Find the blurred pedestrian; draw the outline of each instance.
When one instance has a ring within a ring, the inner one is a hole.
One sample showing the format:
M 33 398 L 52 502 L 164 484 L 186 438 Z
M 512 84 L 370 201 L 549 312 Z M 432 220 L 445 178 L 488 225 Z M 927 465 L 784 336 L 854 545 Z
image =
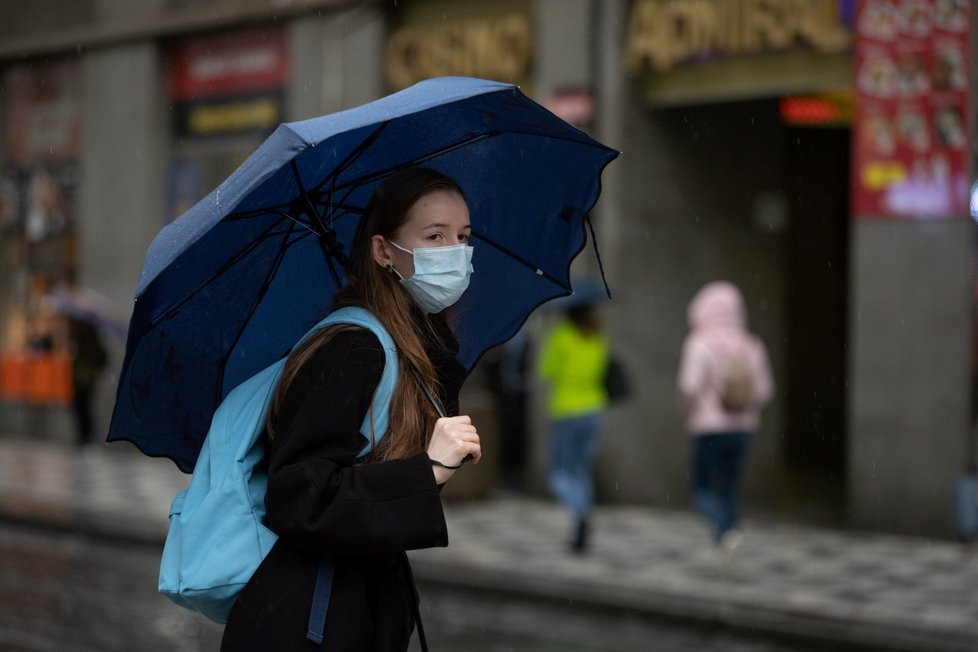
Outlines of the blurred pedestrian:
M 682 348 L 678 385 L 683 401 L 687 431 L 693 437 L 690 476 L 694 505 L 711 526 L 717 546 L 731 560 L 740 544 L 741 480 L 752 437 L 759 425 L 761 408 L 771 399 L 774 389 L 767 353 L 763 342 L 747 330 L 747 316 L 743 296 L 733 283 L 717 280 L 706 285 L 696 294 L 688 308 L 689 333 Z
M 89 321 L 68 315 L 67 319 L 69 347 L 72 365 L 72 411 L 75 423 L 76 443 L 81 446 L 94 442 L 94 427 L 93 404 L 97 383 L 107 363 L 108 356 L 97 328 Z
M 574 528 L 570 545 L 572 551 L 579 553 L 587 549 L 590 525 L 589 520 L 594 501 L 593 469 L 608 400 L 604 382 L 609 357 L 607 340 L 601 330 L 593 303 L 567 306 L 564 318 L 549 332 L 543 341 L 537 366 L 539 377 L 550 385 L 548 412 L 550 428 L 548 483 L 551 491 L 570 511 L 574 518 Z
M 529 370 L 528 365 L 529 349 L 527 329 L 522 327 L 510 340 L 488 352 L 483 360 L 493 398 L 499 436 L 499 454 L 500 480 L 504 488 L 519 492 L 525 489 L 527 422 L 526 412 Z
M 33 356 L 46 356 L 51 354 L 55 348 L 55 341 L 53 324 L 54 318 L 48 313 L 31 315 L 28 322 L 27 339 L 27 350 Z

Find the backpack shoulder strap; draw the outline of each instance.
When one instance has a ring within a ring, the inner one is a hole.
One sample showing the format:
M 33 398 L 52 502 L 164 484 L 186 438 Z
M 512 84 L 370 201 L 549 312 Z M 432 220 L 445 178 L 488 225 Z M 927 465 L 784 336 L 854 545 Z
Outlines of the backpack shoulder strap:
M 385 353 L 385 364 L 382 376 L 374 395 L 373 406 L 365 417 L 360 430 L 368 442 L 357 455 L 361 457 L 371 452 L 374 444 L 386 434 L 389 424 L 389 408 L 398 374 L 397 351 L 394 340 L 377 317 L 368 310 L 358 307 L 344 307 L 333 312 L 320 322 L 306 337 L 317 330 L 336 324 L 350 324 L 369 329 L 378 339 Z

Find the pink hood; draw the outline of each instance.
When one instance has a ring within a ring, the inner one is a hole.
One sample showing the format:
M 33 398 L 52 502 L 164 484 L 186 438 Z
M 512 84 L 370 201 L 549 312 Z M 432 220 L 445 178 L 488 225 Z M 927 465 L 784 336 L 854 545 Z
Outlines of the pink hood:
M 726 281 L 715 281 L 706 285 L 695 295 L 688 308 L 688 322 L 691 329 L 732 328 L 745 329 L 747 325 L 747 318 L 743 297 L 739 289 L 731 283 Z
M 689 306 L 687 316 L 691 331 L 684 342 L 677 385 L 684 399 L 687 430 L 694 434 L 743 430 L 751 432 L 758 428 L 761 408 L 773 397 L 774 388 L 766 350 L 762 342 L 747 330 L 747 314 L 742 292 L 733 284 L 726 281 L 715 281 L 704 286 L 694 297 Z M 721 405 L 720 392 L 724 368 L 734 359 L 744 362 L 753 373 L 756 398 L 755 405 L 742 413 L 731 414 L 724 411 Z

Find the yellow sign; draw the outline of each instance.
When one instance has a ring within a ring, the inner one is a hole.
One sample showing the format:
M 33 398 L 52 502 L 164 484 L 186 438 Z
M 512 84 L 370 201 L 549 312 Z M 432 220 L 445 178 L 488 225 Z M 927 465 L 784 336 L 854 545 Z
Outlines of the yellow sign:
M 842 52 L 850 46 L 852 35 L 840 19 L 838 0 L 634 0 L 628 25 L 625 61 L 632 72 L 639 72 L 646 66 L 660 72 L 699 56 L 737 55 L 786 50 L 802 44 L 821 52 Z
M 509 82 L 518 82 L 529 72 L 532 53 L 531 28 L 527 17 L 517 14 L 510 14 L 498 18 L 451 22 L 434 25 L 407 25 L 394 32 L 389 42 L 387 57 L 388 80 L 396 88 L 403 88 L 430 77 L 453 75 L 471 76 Z
M 878 191 L 888 187 L 893 184 L 904 181 L 907 177 L 907 171 L 902 162 L 896 161 L 882 161 L 869 163 L 862 169 L 860 175 L 863 186 L 874 191 Z
M 271 98 L 252 99 L 214 105 L 203 105 L 192 107 L 188 121 L 189 131 L 194 134 L 201 135 L 245 131 L 253 129 L 269 129 L 275 127 L 280 120 L 278 102 Z

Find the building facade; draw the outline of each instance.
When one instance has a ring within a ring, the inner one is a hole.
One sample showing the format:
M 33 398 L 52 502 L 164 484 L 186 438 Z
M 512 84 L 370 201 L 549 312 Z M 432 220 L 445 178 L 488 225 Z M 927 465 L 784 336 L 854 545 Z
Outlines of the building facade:
M 594 223 L 614 301 L 604 310 L 616 351 L 627 360 L 635 386 L 633 400 L 611 409 L 599 468 L 599 491 L 604 501 L 686 507 L 687 440 L 677 408 L 675 381 L 689 298 L 707 281 L 727 277 L 745 290 L 752 328 L 768 343 L 779 391 L 754 442 L 747 480 L 748 505 L 783 518 L 815 518 L 846 526 L 952 536 L 954 482 L 967 469 L 971 431 L 972 224 L 963 213 L 932 219 L 855 219 L 852 208 L 856 47 L 855 2 L 824 0 L 778 2 L 651 0 L 401 0 L 395 3 L 312 0 L 269 7 L 263 2 L 89 1 L 66 10 L 55 0 L 42 0 L 23 13 L 0 10 L 0 111 L 5 129 L 0 151 L 2 349 L 6 366 L 0 424 L 5 431 L 68 427 L 63 418 L 64 392 L 41 396 L 10 380 L 27 352 L 42 308 L 37 298 L 54 278 L 69 278 L 127 307 L 148 245 L 159 229 L 225 178 L 278 122 L 306 118 L 361 104 L 427 77 L 459 74 L 517 82 L 526 93 L 623 154 L 606 172 Z M 540 387 L 531 387 L 527 484 L 542 493 L 546 446 Z M 479 372 L 465 391 L 470 410 L 495 423 Z M 472 483 L 455 491 L 483 495 L 500 471 L 490 457 Z M 104 423 L 111 410 L 114 376 L 106 374 L 98 411 Z M 587 249 L 574 264 L 578 275 L 597 274 L 595 256 Z M 531 344 L 549 318 L 538 315 L 528 325 Z M 499 434 L 484 427 L 489 451 Z M 120 363 L 122 342 L 114 344 L 113 360 Z

